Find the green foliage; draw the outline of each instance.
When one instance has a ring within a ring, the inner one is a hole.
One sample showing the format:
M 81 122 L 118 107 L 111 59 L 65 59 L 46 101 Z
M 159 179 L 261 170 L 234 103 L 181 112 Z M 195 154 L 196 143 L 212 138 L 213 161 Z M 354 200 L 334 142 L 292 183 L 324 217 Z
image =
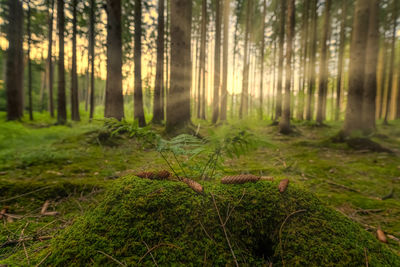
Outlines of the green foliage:
M 240 265 L 267 265 L 271 261 L 277 267 L 283 263 L 288 266 L 363 266 L 367 256 L 370 266 L 399 266 L 400 258 L 373 236 L 341 214 L 325 206 L 313 195 L 293 184 L 282 194 L 277 191 L 277 183 L 261 182 L 250 184 L 231 186 L 212 183 L 204 183 L 205 195 L 197 195 L 183 183 L 164 181 L 153 181 L 132 177 L 128 177 L 113 184 L 101 203 L 93 210 L 87 213 L 52 242 L 51 247 L 34 256 L 33 262 L 39 262 L 50 250 L 51 254 L 43 263 L 51 266 L 62 265 L 75 266 L 116 264 L 106 254 L 119 261 L 129 265 L 151 266 L 156 261 L 158 265 L 200 265 L 225 266 L 234 264 L 232 256 L 218 218 L 211 193 L 215 195 L 215 202 L 224 220 L 230 215 L 225 226 L 229 232 L 229 238 Z M 148 252 L 149 248 L 153 248 L 151 256 Z

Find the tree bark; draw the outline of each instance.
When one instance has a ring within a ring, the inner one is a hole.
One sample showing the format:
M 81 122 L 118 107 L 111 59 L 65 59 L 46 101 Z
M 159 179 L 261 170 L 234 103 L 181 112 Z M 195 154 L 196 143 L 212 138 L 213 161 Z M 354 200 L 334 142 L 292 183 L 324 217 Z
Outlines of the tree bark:
M 7 37 L 9 44 L 7 52 L 6 67 L 6 84 L 7 106 L 7 120 L 18 120 L 22 118 L 23 114 L 23 104 L 24 106 L 23 91 L 24 66 L 23 55 L 23 25 L 24 21 L 22 4 L 20 0 L 8 0 L 8 5 L 9 9 L 8 20 Z
M 340 117 L 341 105 L 342 85 L 342 81 L 343 73 L 345 48 L 346 36 L 346 30 L 347 8 L 347 2 L 346 0 L 342 0 L 342 7 L 341 9 L 342 15 L 340 27 L 340 39 L 338 61 L 338 66 L 337 73 L 338 71 L 336 90 L 336 103 L 335 120 L 338 121 Z
M 242 119 L 242 118 L 247 116 L 248 114 L 248 108 L 249 94 L 248 90 L 249 82 L 249 69 L 250 65 L 249 52 L 249 45 L 250 39 L 249 41 L 250 33 L 250 24 L 252 5 L 253 0 L 248 0 L 247 3 L 246 20 L 245 33 L 245 37 L 244 41 L 245 43 L 244 47 L 243 70 L 242 92 L 241 97 L 241 103 L 239 113 L 239 118 Z
M 346 116 L 342 132 L 343 136 L 349 136 L 355 131 L 362 130 L 362 111 L 363 91 L 365 76 L 365 69 L 366 55 L 365 51 L 367 46 L 368 26 L 369 18 L 369 1 L 363 0 L 357 0 L 356 2 L 351 45 L 349 75 L 349 84 L 348 99 L 346 111 Z
M 153 113 L 153 118 L 152 122 L 156 124 L 160 124 L 164 118 L 163 119 L 163 114 L 162 110 L 163 108 L 162 101 L 163 103 L 162 94 L 164 81 L 163 77 L 164 69 L 164 36 L 165 32 L 164 17 L 164 13 L 165 7 L 164 0 L 158 0 L 158 21 L 157 52 L 157 57 L 156 74 L 154 94 Z
M 285 31 L 286 6 L 286 0 L 282 0 L 281 2 L 280 0 L 280 7 L 281 15 L 280 20 L 279 41 L 278 65 L 278 78 L 276 96 L 276 103 L 275 120 L 279 120 L 282 114 L 282 101 L 283 79 L 283 75 L 284 53 Z
M 51 16 L 49 12 L 49 23 L 48 44 L 48 54 L 47 58 L 48 64 L 48 78 L 47 76 L 48 82 L 49 96 L 48 103 L 48 107 L 50 114 L 50 115 L 53 119 L 54 115 L 54 111 L 53 91 L 53 72 L 54 74 L 53 67 L 52 51 L 53 45 L 53 30 L 54 10 L 54 0 L 50 0 L 51 2 Z
M 216 35 L 215 39 L 214 62 L 214 89 L 213 106 L 213 110 L 212 123 L 215 124 L 218 120 L 220 108 L 219 106 L 220 102 L 220 89 L 221 81 L 220 77 L 221 63 L 221 0 L 215 0 L 216 7 L 215 20 L 215 27 Z
M 135 25 L 134 44 L 135 42 L 134 49 L 134 61 L 135 69 L 134 74 L 135 78 L 134 99 L 134 119 L 137 120 L 140 127 L 145 127 L 146 123 L 144 115 L 143 102 L 142 77 L 142 45 L 141 41 L 142 37 L 142 0 L 135 0 L 134 15 Z
M 321 125 L 325 117 L 326 111 L 326 107 L 325 103 L 327 94 L 329 73 L 328 66 L 329 62 L 328 61 L 328 46 L 327 41 L 328 43 L 329 35 L 331 30 L 330 17 L 330 10 L 332 2 L 331 0 L 326 0 L 325 5 L 324 17 L 324 21 L 321 44 L 320 66 L 319 77 L 319 91 L 318 100 L 317 115 L 316 122 Z
M 28 105 L 29 113 L 29 117 L 32 122 L 33 120 L 33 109 L 32 90 L 32 71 L 31 52 L 31 45 L 32 41 L 31 26 L 31 7 L 30 0 L 28 0 L 27 4 L 28 6 L 27 18 L 28 22 L 27 28 L 28 38 L 28 95 L 29 107 Z
M 64 0 L 57 0 L 57 20 L 59 40 L 59 48 L 58 71 L 58 111 L 57 118 L 59 124 L 65 124 L 67 120 L 66 102 L 65 81 L 65 77 L 64 54 L 64 35 L 65 29 L 64 6 Z
M 74 121 L 80 121 L 79 106 L 78 82 L 77 65 L 77 4 L 78 4 L 77 0 L 73 0 L 72 3 L 72 10 L 73 18 L 72 22 L 73 26 L 72 33 L 72 59 L 71 82 L 71 119 Z
M 313 116 L 313 111 L 314 93 L 316 85 L 316 74 L 315 65 L 316 61 L 317 39 L 317 6 L 318 2 L 317 0 L 313 0 L 312 7 L 311 20 L 310 27 L 311 31 L 310 42 L 310 54 L 309 58 L 310 58 L 308 74 L 308 79 L 307 86 L 308 88 L 307 93 L 306 120 L 310 121 Z
M 394 71 L 395 53 L 396 47 L 397 15 L 397 1 L 399 0 L 393 0 L 392 15 L 392 19 L 393 27 L 392 32 L 391 51 L 391 55 L 389 59 L 389 69 L 388 86 L 386 104 L 386 109 L 384 119 L 384 124 L 388 124 L 388 118 L 391 107 L 392 90 L 394 75 Z
M 190 77 L 189 73 L 191 70 L 190 56 L 191 34 L 192 1 L 180 0 L 171 0 L 171 24 L 170 28 L 171 36 L 171 71 L 170 90 L 168 98 L 166 128 L 167 132 L 172 132 L 189 126 L 190 122 Z
M 263 118 L 263 110 L 264 102 L 263 104 L 264 96 L 264 67 L 265 47 L 265 35 L 266 21 L 267 7 L 266 0 L 264 0 L 263 3 L 262 27 L 262 36 L 261 43 L 260 70 L 260 87 L 259 112 L 259 116 L 262 121 Z
M 89 98 L 90 106 L 89 119 L 92 120 L 94 115 L 95 104 L 94 99 L 95 101 L 95 75 L 94 71 L 95 63 L 95 26 L 96 20 L 95 16 L 96 12 L 96 0 L 90 0 L 90 17 L 89 42 L 90 72 L 90 90 L 89 88 L 90 94 Z
M 221 109 L 220 120 L 222 121 L 226 121 L 227 117 L 227 100 L 228 94 L 227 90 L 228 82 L 228 71 L 229 37 L 229 24 L 230 4 L 230 0 L 223 0 L 224 5 L 223 6 L 223 64 L 222 62 L 223 68 L 222 80 L 221 99 Z
M 283 102 L 283 109 L 282 116 L 279 123 L 280 132 L 283 134 L 287 134 L 291 132 L 290 123 L 290 111 L 291 95 L 292 63 L 292 56 L 293 50 L 292 52 L 293 41 L 295 34 L 295 0 L 287 0 L 287 10 L 286 33 L 286 64 L 285 87 L 285 92 Z
M 121 17 L 121 0 L 107 0 L 107 13 L 108 17 L 107 24 L 107 80 L 106 85 L 105 108 L 105 117 L 121 120 L 124 116 L 122 84 L 122 40 Z
M 369 24 L 367 48 L 366 53 L 365 77 L 364 86 L 362 121 L 363 121 L 363 130 L 365 134 L 369 134 L 373 132 L 376 128 L 375 120 L 376 108 L 377 82 L 377 70 L 379 50 L 379 0 L 372 0 L 370 4 Z
M 205 97 L 206 91 L 206 78 L 205 80 L 206 72 L 206 56 L 207 34 L 207 0 L 202 0 L 202 15 L 201 36 L 200 55 L 201 89 L 201 95 L 200 92 L 200 87 L 199 90 L 199 106 L 198 110 L 199 114 L 198 117 L 204 120 L 206 119 L 206 101 Z M 199 78 L 199 85 L 200 83 L 200 76 Z

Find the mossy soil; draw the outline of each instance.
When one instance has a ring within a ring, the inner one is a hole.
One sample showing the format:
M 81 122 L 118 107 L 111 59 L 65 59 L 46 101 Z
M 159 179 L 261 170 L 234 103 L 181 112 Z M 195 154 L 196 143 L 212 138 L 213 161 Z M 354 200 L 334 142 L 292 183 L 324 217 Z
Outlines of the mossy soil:
M 279 265 L 283 260 L 286 265 L 306 265 L 307 261 L 316 265 L 345 264 L 364 265 L 367 258 L 371 265 L 398 265 L 399 242 L 391 238 L 388 245 L 377 243 L 373 234 L 378 227 L 395 237 L 400 236 L 400 217 L 399 190 L 400 162 L 397 155 L 400 144 L 399 123 L 379 127 L 379 134 L 371 139 L 393 150 L 394 154 L 354 150 L 343 144 L 335 144 L 328 140 L 339 131 L 340 124 L 322 128 L 306 124 L 296 124 L 298 135 L 288 137 L 277 134 L 276 127 L 267 122 L 248 121 L 234 126 L 250 129 L 261 141 L 259 148 L 235 159 L 227 159 L 217 168 L 215 181 L 200 182 L 206 187 L 206 196 L 197 195 L 180 183 L 147 181 L 132 177 L 124 178 L 127 174 L 145 170 L 169 169 L 157 151 L 143 147 L 139 141 L 122 136 L 107 144 L 97 138 L 102 129 L 102 122 L 47 127 L 16 123 L 2 123 L 0 171 L 0 207 L 8 206 L 10 213 L 24 216 L 11 223 L 4 221 L 0 229 L 0 245 L 9 240 L 16 240 L 22 237 L 34 237 L 34 240 L 0 248 L 0 262 L 12 265 L 26 265 L 37 263 L 46 258 L 44 263 L 53 264 L 61 263 L 116 264 L 112 258 L 129 264 L 144 263 L 152 266 L 153 260 L 150 254 L 141 259 L 148 249 L 163 243 L 152 254 L 157 263 L 192 263 L 232 264 L 232 256 L 220 226 L 210 193 L 214 193 L 224 219 L 228 208 L 236 207 L 226 224 L 239 262 L 243 264 L 267 264 L 271 261 Z M 218 185 L 218 179 L 225 174 L 250 173 L 274 176 L 277 181 L 283 178 L 291 179 L 288 193 L 282 195 L 277 194 L 277 184 L 266 182 L 234 187 Z M 45 200 L 51 200 L 50 210 L 59 211 L 56 217 L 40 216 L 40 208 Z M 303 209 L 307 210 L 291 216 L 282 228 L 282 250 L 279 244 L 279 229 L 288 214 Z M 202 123 L 201 136 L 207 136 L 211 127 Z M 36 241 L 39 236 L 52 236 L 52 240 Z M 68 260 L 75 254 L 76 261 Z M 389 194 L 390 199 L 380 200 Z M 245 189 L 243 200 L 238 203 Z M 55 247 L 66 248 L 62 252 Z

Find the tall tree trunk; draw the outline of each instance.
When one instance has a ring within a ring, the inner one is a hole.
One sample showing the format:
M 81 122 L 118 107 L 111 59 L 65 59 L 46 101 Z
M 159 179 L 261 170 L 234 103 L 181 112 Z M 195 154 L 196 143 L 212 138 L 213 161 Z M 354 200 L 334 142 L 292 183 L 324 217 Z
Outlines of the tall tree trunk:
M 171 73 L 170 90 L 168 99 L 166 129 L 169 133 L 187 127 L 190 123 L 190 77 L 189 72 L 191 72 L 190 54 L 191 38 L 192 1 L 180 0 L 171 0 L 171 24 L 170 28 L 171 36 Z
M 221 98 L 221 109 L 220 120 L 224 122 L 227 118 L 227 98 L 228 94 L 227 90 L 228 82 L 228 70 L 229 36 L 229 24 L 230 4 L 230 0 L 224 0 L 223 11 L 223 66 L 222 83 Z
M 29 117 L 32 122 L 33 118 L 33 110 L 32 91 L 32 71 L 31 52 L 31 45 L 32 41 L 31 28 L 31 11 L 30 0 L 27 1 L 28 8 L 27 16 L 28 22 L 27 28 L 28 38 L 28 89 L 29 113 Z
M 200 62 L 201 82 L 199 76 L 199 86 L 201 83 L 201 95 L 200 92 L 200 86 L 199 88 L 199 92 L 198 96 L 199 98 L 198 117 L 204 120 L 206 119 L 206 113 L 205 106 L 206 108 L 205 99 L 205 95 L 206 87 L 205 83 L 206 79 L 205 80 L 206 70 L 205 68 L 206 64 L 206 60 L 207 30 L 207 0 L 202 0 L 202 15 L 201 34 L 200 57 Z
M 261 51 L 260 62 L 260 87 L 259 112 L 259 116 L 262 121 L 263 117 L 263 110 L 264 102 L 263 104 L 264 96 L 264 82 L 264 67 L 265 47 L 265 38 L 266 18 L 267 11 L 266 9 L 267 7 L 266 0 L 264 0 L 263 3 L 262 27 Z
M 383 40 L 382 51 L 382 57 L 383 55 L 382 62 L 382 71 L 380 79 L 381 80 L 377 83 L 381 86 L 380 87 L 379 107 L 378 118 L 381 119 L 385 116 L 384 115 L 385 99 L 384 99 L 387 81 L 387 75 L 389 51 L 388 46 L 386 40 Z
M 307 95 L 306 118 L 309 122 L 313 116 L 313 111 L 314 93 L 316 85 L 316 74 L 315 65 L 316 61 L 317 39 L 317 23 L 318 19 L 317 14 L 317 8 L 318 0 L 313 0 L 312 7 L 311 20 L 310 27 L 311 31 L 310 42 L 310 58 L 308 74 L 308 80 L 307 85 L 308 86 Z
M 346 30 L 347 8 L 347 4 L 348 4 L 346 0 L 342 0 L 341 16 L 340 33 L 340 39 L 338 61 L 337 71 L 338 75 L 337 77 L 336 94 L 336 103 L 335 120 L 338 121 L 340 117 L 341 105 L 342 86 L 342 82 L 344 62 L 345 51 L 346 35 Z
M 366 54 L 368 30 L 369 16 L 369 1 L 361 0 L 357 0 L 356 2 L 351 45 L 349 75 L 349 84 L 348 99 L 346 111 L 346 116 L 342 132 L 343 136 L 348 136 L 355 131 L 362 130 L 362 107 L 364 87 L 365 73 Z
M 140 127 L 145 127 L 146 123 L 144 115 L 143 102 L 142 77 L 142 46 L 141 42 L 142 34 L 142 0 L 135 0 L 135 10 L 134 15 L 135 19 L 134 50 L 134 56 L 135 72 L 134 70 L 135 77 L 134 100 L 134 119 L 138 121 Z
M 95 96 L 95 75 L 94 71 L 95 63 L 95 26 L 96 20 L 95 16 L 96 12 L 96 0 L 90 0 L 90 21 L 89 40 L 89 44 L 90 64 L 89 62 L 90 68 L 90 90 L 89 88 L 90 95 L 89 99 L 90 105 L 90 110 L 89 119 L 92 120 L 94 115 L 95 104 L 94 100 Z
M 308 51 L 309 45 L 308 47 L 309 31 L 309 22 L 310 6 L 311 0 L 305 0 L 304 3 L 305 4 L 304 9 L 303 19 L 302 44 L 302 50 L 303 54 L 301 60 L 301 66 L 302 70 L 301 70 L 303 75 L 302 80 L 299 84 L 298 106 L 297 109 L 297 119 L 299 120 L 303 120 L 304 118 L 304 104 L 305 88 L 307 76 L 308 66 L 307 62 L 308 56 Z
M 53 40 L 53 30 L 54 10 L 54 0 L 50 0 L 51 4 L 51 16 L 49 11 L 49 19 L 48 46 L 48 54 L 47 58 L 48 70 L 48 74 L 47 78 L 48 84 L 49 93 L 48 102 L 48 107 L 50 114 L 51 117 L 54 117 L 54 113 L 53 88 L 53 60 L 52 56 Z
M 165 27 L 164 22 L 164 11 L 165 9 L 164 0 L 158 0 L 158 25 L 157 48 L 157 57 L 156 74 L 154 94 L 153 113 L 153 118 L 152 122 L 156 124 L 162 123 L 163 118 L 163 114 L 162 110 L 163 106 L 162 103 L 163 99 L 161 98 L 162 94 L 164 81 L 163 77 L 164 69 L 164 38 L 165 30 L 164 32 Z
M 64 6 L 64 0 L 57 0 L 57 20 L 59 40 L 59 48 L 58 71 L 58 111 L 57 118 L 59 124 L 65 124 L 67 120 L 66 102 L 65 81 L 65 77 L 64 54 L 64 33 L 65 29 Z
M 107 13 L 108 17 L 107 24 L 107 77 L 105 99 L 105 117 L 114 118 L 121 120 L 124 116 L 122 84 L 122 39 L 121 16 L 121 0 L 107 0 Z
M 214 63 L 214 89 L 213 106 L 213 110 L 212 123 L 217 123 L 219 115 L 220 93 L 220 88 L 221 82 L 220 78 L 221 62 L 221 0 L 215 0 L 216 8 L 216 12 L 215 29 L 216 31 L 214 57 L 215 62 Z
M 71 81 L 71 119 L 74 121 L 80 121 L 79 106 L 78 82 L 77 65 L 77 9 L 77 0 L 73 0 L 72 3 L 72 10 L 73 18 L 72 22 L 73 26 L 72 33 L 72 60 Z
M 327 93 L 328 85 L 328 75 L 329 77 L 328 68 L 328 46 L 327 41 L 328 43 L 329 35 L 331 30 L 330 17 L 331 0 L 326 0 L 325 4 L 324 17 L 323 33 L 321 43 L 320 67 L 319 75 L 319 91 L 318 100 L 317 115 L 316 122 L 321 125 L 325 117 L 326 111 L 326 105 L 325 105 Z
M 396 44 L 397 22 L 397 1 L 399 0 L 393 0 L 392 15 L 392 19 L 393 27 L 392 32 L 391 51 L 391 55 L 389 59 L 389 69 L 388 86 L 386 104 L 386 108 L 384 120 L 384 124 L 388 124 L 388 118 L 391 107 L 392 90 L 394 75 L 394 70 L 395 54 Z
M 7 106 L 7 120 L 18 120 L 22 118 L 24 102 L 23 93 L 24 64 L 23 55 L 23 31 L 24 17 L 22 4 L 20 0 L 8 0 L 8 5 L 9 11 L 8 18 L 7 37 L 9 44 L 7 52 L 6 67 L 6 84 Z
M 290 123 L 290 106 L 291 102 L 292 68 L 292 58 L 293 50 L 292 52 L 293 41 L 295 34 L 295 0 L 287 0 L 287 10 L 286 33 L 286 59 L 285 92 L 283 102 L 283 109 L 282 116 L 279 123 L 280 132 L 283 134 L 287 134 L 291 132 Z
M 280 0 L 280 7 L 281 15 L 280 20 L 279 41 L 279 45 L 278 66 L 278 79 L 276 97 L 276 103 L 275 120 L 279 120 L 282 114 L 282 101 L 283 79 L 283 75 L 284 53 L 285 31 L 286 6 L 286 0 L 282 0 L 281 2 Z
M 379 0 L 372 0 L 370 5 L 369 24 L 366 61 L 365 72 L 363 110 L 362 114 L 363 128 L 364 133 L 368 134 L 374 131 L 376 127 L 375 121 L 376 107 L 377 83 L 377 70 L 379 50 Z
M 249 94 L 248 90 L 249 82 L 249 69 L 250 65 L 249 52 L 249 45 L 250 39 L 249 41 L 250 33 L 250 24 L 252 5 L 253 0 L 248 0 L 247 3 L 246 21 L 245 32 L 245 37 L 244 41 L 245 43 L 244 47 L 243 70 L 243 77 L 242 86 L 241 103 L 239 113 L 240 120 L 241 119 L 248 115 L 248 108 Z

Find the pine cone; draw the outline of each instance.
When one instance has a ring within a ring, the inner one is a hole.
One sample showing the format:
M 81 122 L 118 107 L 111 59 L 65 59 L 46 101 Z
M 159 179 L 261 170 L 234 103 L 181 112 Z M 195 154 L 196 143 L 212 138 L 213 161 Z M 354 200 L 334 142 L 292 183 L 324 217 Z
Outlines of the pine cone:
M 168 171 L 164 170 L 163 171 L 153 172 L 141 172 L 136 174 L 137 177 L 149 179 L 154 180 L 164 180 L 168 179 L 171 175 Z
M 250 182 L 256 182 L 260 180 L 262 178 L 259 176 L 257 176 L 249 174 L 242 174 L 244 175 L 228 176 L 222 178 L 221 183 L 224 184 L 242 184 Z
M 280 181 L 279 185 L 278 189 L 279 187 L 279 192 L 281 193 L 285 192 L 287 188 L 289 183 L 289 179 L 285 179 L 281 181 Z
M 192 179 L 183 178 L 182 181 L 183 182 L 188 185 L 191 189 L 198 193 L 202 194 L 204 192 L 203 188 L 200 184 L 195 181 L 191 180 Z

